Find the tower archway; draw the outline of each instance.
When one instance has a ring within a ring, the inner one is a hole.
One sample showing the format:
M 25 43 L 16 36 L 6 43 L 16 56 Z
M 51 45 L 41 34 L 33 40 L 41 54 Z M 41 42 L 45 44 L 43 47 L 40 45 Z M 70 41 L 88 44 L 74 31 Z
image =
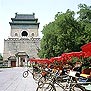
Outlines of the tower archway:
M 27 38 L 28 34 L 26 31 L 23 31 L 21 35 L 24 36 L 26 36 Z

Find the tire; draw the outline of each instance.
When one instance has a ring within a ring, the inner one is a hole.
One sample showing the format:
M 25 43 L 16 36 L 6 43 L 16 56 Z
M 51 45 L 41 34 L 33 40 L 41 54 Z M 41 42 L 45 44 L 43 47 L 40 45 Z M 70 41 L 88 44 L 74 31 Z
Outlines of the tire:
M 76 87 L 77 91 L 86 91 L 86 89 L 81 85 L 78 84 L 74 87 Z
M 24 79 L 25 78 L 29 75 L 28 71 L 24 71 L 23 74 Z
M 41 85 L 43 85 L 46 81 L 47 80 L 43 77 L 41 77 L 38 82 L 38 86 Z
M 63 85 L 64 86 L 60 88 L 64 89 L 61 91 L 86 91 L 86 89 L 81 85 L 74 83 L 76 84 L 71 83 L 67 83 Z
M 50 83 L 45 83 L 41 86 L 39 85 L 36 90 L 37 91 L 56 91 L 55 86 Z
M 56 82 L 60 83 L 65 82 L 67 81 L 65 80 L 61 77 L 57 77 L 56 80 Z
M 72 86 L 70 90 L 69 88 L 69 91 L 86 91 L 86 89 L 80 85 L 78 84 L 74 86 L 73 84 L 73 88 Z
M 33 74 L 33 79 L 37 81 L 39 81 L 40 77 L 41 79 L 41 74 L 37 73 L 33 73 L 32 76 Z

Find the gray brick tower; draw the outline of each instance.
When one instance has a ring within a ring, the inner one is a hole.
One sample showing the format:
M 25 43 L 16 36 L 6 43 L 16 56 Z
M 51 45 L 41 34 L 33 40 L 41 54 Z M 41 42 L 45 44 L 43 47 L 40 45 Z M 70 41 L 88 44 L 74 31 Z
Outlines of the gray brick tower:
M 27 64 L 28 58 L 32 58 L 33 57 L 38 58 L 38 55 L 37 55 L 39 47 L 40 47 L 40 40 L 38 32 L 39 24 L 38 20 L 39 19 L 35 18 L 35 14 L 34 13 L 32 14 L 19 14 L 15 13 L 15 18 L 11 18 L 12 22 L 9 22 L 9 23 L 11 27 L 10 36 L 6 41 L 4 38 L 4 45 L 3 60 L 8 62 L 8 66 L 12 66 L 13 67 L 17 66 L 18 67 L 23 66 Z

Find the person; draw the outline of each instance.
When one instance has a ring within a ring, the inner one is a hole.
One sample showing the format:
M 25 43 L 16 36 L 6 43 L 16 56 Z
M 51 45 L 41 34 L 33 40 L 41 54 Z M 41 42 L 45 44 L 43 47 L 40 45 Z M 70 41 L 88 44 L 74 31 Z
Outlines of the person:
M 62 75 L 66 75 L 68 70 L 69 70 L 69 65 L 68 64 L 64 64 L 62 71 Z
M 80 62 L 76 62 L 75 66 L 73 67 L 73 71 L 76 71 L 80 73 L 82 72 L 82 63 Z
M 39 69 L 36 62 L 35 61 L 35 65 L 33 65 L 33 70 L 34 72 L 38 72 L 39 70 Z

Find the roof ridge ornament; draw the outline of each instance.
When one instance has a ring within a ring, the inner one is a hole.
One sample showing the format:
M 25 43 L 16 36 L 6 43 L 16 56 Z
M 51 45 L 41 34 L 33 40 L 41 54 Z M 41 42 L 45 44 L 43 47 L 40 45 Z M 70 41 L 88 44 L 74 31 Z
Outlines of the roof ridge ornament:
M 15 14 L 15 19 L 18 13 L 17 11 Z

